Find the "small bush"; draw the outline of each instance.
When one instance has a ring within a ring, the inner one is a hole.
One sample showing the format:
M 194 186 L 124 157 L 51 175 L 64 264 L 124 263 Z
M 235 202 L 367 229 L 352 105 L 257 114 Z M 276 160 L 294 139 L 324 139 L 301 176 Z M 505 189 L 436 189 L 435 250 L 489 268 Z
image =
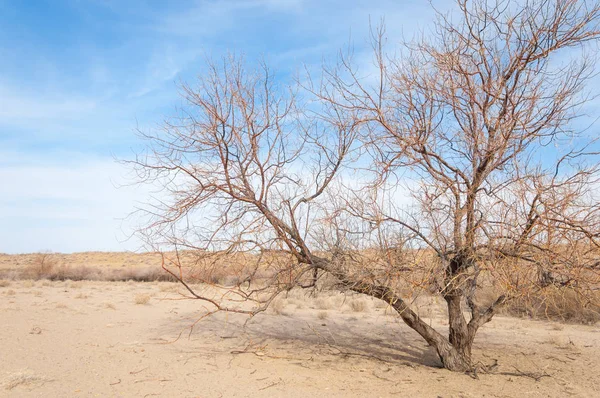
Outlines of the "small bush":
M 115 270 L 108 280 L 117 281 L 124 281 L 149 282 L 166 281 L 175 282 L 176 280 L 168 273 L 159 267 L 152 267 L 136 268 L 132 267 L 124 270 Z
M 324 310 L 328 310 L 332 308 L 332 304 L 330 299 L 328 298 L 319 298 L 315 301 L 315 305 L 317 309 Z
M 0 287 L 7 287 L 11 285 L 11 282 L 7 280 L 0 280 Z
M 150 301 L 151 297 L 150 295 L 146 294 L 137 294 L 134 299 L 135 304 L 140 305 L 144 305 L 148 303 Z
M 72 281 L 68 280 L 68 287 L 72 289 L 79 289 L 83 287 L 83 285 L 81 281 Z
M 45 253 L 38 253 L 35 257 L 32 262 L 25 270 L 25 275 L 30 278 L 35 279 L 42 279 L 47 278 L 51 275 L 53 271 L 56 266 L 56 262 L 52 256 L 52 254 L 44 252 Z
M 367 308 L 367 304 L 364 300 L 360 299 L 354 299 L 356 300 L 352 300 L 348 303 L 353 312 L 364 312 Z
M 179 286 L 172 283 L 165 283 L 167 284 L 163 284 L 159 285 L 159 290 L 162 292 L 176 292 Z
M 24 280 L 21 285 L 26 288 L 31 288 L 35 286 L 35 282 L 31 280 Z
M 273 312 L 278 315 L 286 315 L 285 309 L 286 307 L 286 303 L 281 299 L 275 299 L 270 305 L 269 307 L 272 311 Z
M 318 319 L 323 320 L 327 318 L 329 314 L 327 313 L 329 312 L 324 311 L 320 311 L 317 315 Z

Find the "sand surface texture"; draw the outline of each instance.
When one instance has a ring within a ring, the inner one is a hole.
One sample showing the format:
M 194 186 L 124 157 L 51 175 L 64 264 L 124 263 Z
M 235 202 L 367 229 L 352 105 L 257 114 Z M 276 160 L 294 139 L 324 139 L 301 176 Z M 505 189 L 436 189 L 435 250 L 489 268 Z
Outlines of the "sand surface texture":
M 317 298 L 304 296 L 304 292 L 294 292 L 277 304 L 276 310 L 257 316 L 242 327 L 247 317 L 224 314 L 199 322 L 190 335 L 190 325 L 197 319 L 201 305 L 198 301 L 178 300 L 180 287 L 175 283 L 4 281 L 0 290 L 0 397 L 61 397 L 94 396 L 136 397 L 357 396 L 381 397 L 392 396 L 454 397 L 600 396 L 600 387 L 597 376 L 600 370 L 599 327 L 572 325 L 499 317 L 482 329 L 476 340 L 475 357 L 487 365 L 498 362 L 493 374 L 455 374 L 440 368 L 434 352 L 384 307 L 366 298 L 321 293 Z M 440 304 L 424 299 L 419 308 L 428 314 L 434 326 L 444 329 Z

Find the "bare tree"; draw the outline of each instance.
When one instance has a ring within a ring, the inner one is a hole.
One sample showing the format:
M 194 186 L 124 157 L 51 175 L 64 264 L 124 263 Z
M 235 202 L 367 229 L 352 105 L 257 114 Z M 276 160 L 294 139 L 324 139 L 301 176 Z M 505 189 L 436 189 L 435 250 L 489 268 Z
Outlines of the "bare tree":
M 439 14 L 434 32 L 423 40 L 407 44 L 396 58 L 384 53 L 384 29 L 375 30 L 373 40 L 377 78 L 361 76 L 346 55 L 335 68 L 325 68 L 323 79 L 304 81 L 302 90 L 281 87 L 264 65 L 258 72 L 245 70 L 239 59 L 227 58 L 221 66 L 213 64 L 197 86 L 183 87 L 187 106 L 159 132 L 148 136 L 149 150 L 134 161 L 141 180 L 157 184 L 163 191 L 145 212 L 150 218 L 147 228 L 140 231 L 157 248 L 176 247 L 176 257 L 164 256 L 163 267 L 185 285 L 192 297 L 207 303 L 207 315 L 223 309 L 253 315 L 265 310 L 279 293 L 297 287 L 314 287 L 319 277 L 331 275 L 339 288 L 372 296 L 389 304 L 405 322 L 435 348 L 445 368 L 457 371 L 473 370 L 471 351 L 476 332 L 513 296 L 550 284 L 582 289 L 598 279 L 600 214 L 595 195 L 598 173 L 593 140 L 577 132 L 575 120 L 587 98 L 581 90 L 592 75 L 591 60 L 572 52 L 598 39 L 599 5 L 575 0 L 514 2 L 458 1 L 458 13 L 450 16 Z M 405 288 L 426 285 L 448 303 L 449 337 L 429 326 L 408 304 Z M 221 283 L 210 275 L 224 267 L 234 267 L 239 277 L 234 283 Z M 500 294 L 490 303 L 484 305 L 477 294 L 487 280 Z M 196 267 L 186 272 L 179 249 L 194 250 Z M 397 186 L 408 180 L 412 204 L 401 206 Z M 206 283 L 200 289 L 187 282 L 195 279 Z M 462 310 L 470 310 L 468 321 Z
M 446 368 L 462 370 L 472 367 L 471 350 L 475 334 L 507 300 L 523 293 L 536 294 L 536 288 L 555 284 L 581 289 L 597 286 L 600 225 L 598 198 L 598 167 L 596 142 L 576 121 L 589 96 L 583 90 L 593 74 L 593 59 L 580 53 L 592 48 L 599 36 L 599 4 L 575 0 L 514 2 L 508 1 L 458 0 L 458 12 L 452 15 L 438 14 L 433 35 L 404 45 L 401 58 L 387 55 L 384 50 L 385 29 L 374 30 L 372 38 L 377 80 L 369 86 L 354 67 L 350 56 L 343 56 L 337 67 L 326 69 L 324 83 L 308 88 L 346 117 L 351 116 L 365 124 L 365 140 L 373 155 L 374 193 L 356 196 L 346 203 L 352 214 L 380 226 L 391 225 L 403 233 L 403 241 L 435 252 L 430 271 L 447 305 L 449 317 L 449 340 L 427 328 L 412 327 L 436 348 Z M 409 190 L 417 206 L 409 208 L 391 205 L 383 197 L 401 181 L 413 181 Z M 484 274 L 501 292 L 490 305 L 482 306 L 477 297 Z M 463 313 L 465 304 L 471 312 L 468 322 Z M 411 327 L 415 320 L 401 313 Z

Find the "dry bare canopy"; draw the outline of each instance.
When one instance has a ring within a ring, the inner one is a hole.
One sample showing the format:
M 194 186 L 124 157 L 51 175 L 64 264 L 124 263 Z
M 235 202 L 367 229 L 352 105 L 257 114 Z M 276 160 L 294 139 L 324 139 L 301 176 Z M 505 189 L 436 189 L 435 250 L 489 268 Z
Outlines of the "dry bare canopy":
M 566 289 L 582 297 L 598 284 L 598 239 L 600 230 L 597 194 L 598 165 L 592 129 L 586 131 L 576 120 L 589 97 L 584 89 L 593 74 L 600 8 L 588 1 L 460 1 L 450 15 L 438 14 L 431 34 L 386 53 L 384 28 L 372 30 L 374 70 L 355 70 L 351 54 L 342 54 L 337 64 L 290 87 L 280 82 L 265 65 L 248 71 L 240 59 L 231 57 L 210 65 L 198 82 L 182 87 L 187 105 L 178 116 L 167 121 L 162 130 L 145 135 L 149 148 L 134 161 L 140 181 L 157 185 L 162 190 L 144 211 L 149 223 L 140 232 L 156 250 L 171 248 L 197 253 L 190 268 L 175 255 L 165 256 L 164 267 L 188 287 L 191 296 L 204 302 L 208 314 L 224 309 L 251 314 L 263 311 L 279 293 L 298 286 L 312 287 L 326 275 L 336 288 L 365 294 L 383 300 L 436 350 L 445 368 L 461 371 L 473 369 L 471 350 L 476 331 L 510 300 L 540 296 L 547 287 Z M 449 331 L 447 336 L 432 328 L 411 309 L 406 299 L 424 289 L 444 297 L 448 307 Z M 490 302 L 481 301 L 481 290 L 498 293 Z M 226 282 L 215 276 L 220 273 L 238 277 Z M 202 288 L 194 288 L 193 281 L 205 282 Z M 206 284 L 227 285 L 209 289 Z

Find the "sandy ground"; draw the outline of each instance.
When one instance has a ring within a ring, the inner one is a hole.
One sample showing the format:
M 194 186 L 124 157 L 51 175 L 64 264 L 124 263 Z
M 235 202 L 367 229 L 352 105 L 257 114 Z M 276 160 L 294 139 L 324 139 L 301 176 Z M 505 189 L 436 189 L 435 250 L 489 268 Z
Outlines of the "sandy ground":
M 476 340 L 475 358 L 486 364 L 499 363 L 493 374 L 479 374 L 477 379 L 470 375 L 452 373 L 441 368 L 432 350 L 382 306 L 366 298 L 346 298 L 329 294 L 309 299 L 299 292 L 280 302 L 275 311 L 255 317 L 242 328 L 246 317 L 224 314 L 199 322 L 190 336 L 189 327 L 198 317 L 200 306 L 198 301 L 176 300 L 178 285 L 169 283 L 95 282 L 3 281 L 0 286 L 0 396 L 13 397 L 257 397 L 266 396 L 473 397 L 529 397 L 600 396 L 600 327 L 571 325 L 499 317 L 482 329 Z M 430 301 L 420 306 L 436 328 L 444 329 L 441 307 Z M 360 301 L 361 305 L 351 305 L 351 300 Z

